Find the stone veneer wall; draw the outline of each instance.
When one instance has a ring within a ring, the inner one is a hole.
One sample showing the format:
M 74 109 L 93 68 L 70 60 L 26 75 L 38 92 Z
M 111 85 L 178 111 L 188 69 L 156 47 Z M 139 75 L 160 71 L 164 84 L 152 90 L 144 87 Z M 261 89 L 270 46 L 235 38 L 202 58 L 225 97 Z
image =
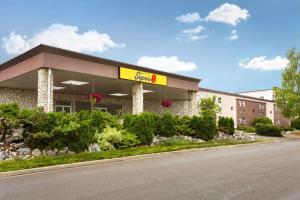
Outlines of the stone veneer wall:
M 19 104 L 21 108 L 32 108 L 37 106 L 37 91 L 29 90 L 18 89 L 8 88 L 0 88 L 0 104 L 11 103 L 15 102 Z M 157 113 L 162 114 L 166 111 L 168 111 L 175 115 L 183 116 L 184 115 L 188 115 L 188 100 L 173 100 L 173 105 L 169 108 L 163 108 L 161 105 L 161 100 L 144 100 L 144 111 L 149 111 Z M 123 113 L 132 113 L 132 100 L 124 99 L 120 98 L 116 99 L 117 98 L 104 97 L 102 103 L 122 104 Z M 88 101 L 85 95 L 80 95 L 60 93 L 54 92 L 54 100 L 59 100 L 80 101 Z
M 31 108 L 36 107 L 37 103 L 37 91 L 29 90 L 18 89 L 8 88 L 1 88 L 0 86 L 0 104 L 15 103 L 16 103 L 22 108 Z

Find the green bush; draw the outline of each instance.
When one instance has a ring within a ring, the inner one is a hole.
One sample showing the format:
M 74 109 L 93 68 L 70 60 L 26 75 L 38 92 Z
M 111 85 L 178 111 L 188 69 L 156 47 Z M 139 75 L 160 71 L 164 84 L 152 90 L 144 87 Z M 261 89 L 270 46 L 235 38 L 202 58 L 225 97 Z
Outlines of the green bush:
M 162 141 L 161 144 L 168 146 L 183 145 L 191 144 L 194 143 L 198 143 L 195 141 L 193 141 L 182 138 L 170 137 L 171 138 L 167 138 L 167 139 Z
M 124 148 L 133 147 L 139 144 L 139 141 L 136 136 L 130 133 L 126 132 L 122 133 L 122 131 L 117 129 L 118 128 L 113 128 L 109 126 L 105 128 L 102 133 L 97 132 L 96 136 L 96 140 L 100 146 L 101 150 L 113 150 L 121 148 Z
M 190 126 L 192 118 L 188 116 L 178 117 L 178 115 L 175 119 L 176 123 L 175 124 L 175 132 L 180 135 L 195 136 L 195 131 L 192 130 Z
M 300 130 L 300 118 L 298 118 L 294 119 L 291 123 L 291 127 L 296 129 L 299 130 Z
M 126 115 L 124 118 L 123 126 L 125 129 L 131 133 L 135 134 L 141 143 L 141 144 L 145 144 L 148 145 L 152 143 L 157 124 L 156 120 L 155 122 L 155 116 L 151 113 L 145 112 L 138 115 Z
M 206 140 L 212 140 L 217 133 L 217 129 L 214 118 L 211 116 L 193 116 L 193 117 L 190 124 L 190 128 L 194 131 L 196 136 L 201 139 Z
M 235 131 L 234 126 L 234 122 L 232 118 L 230 117 L 220 117 L 218 123 L 218 127 L 219 131 L 220 131 L 224 133 L 231 135 L 233 135 Z
M 247 126 L 239 126 L 238 125 L 237 130 L 239 130 L 243 131 L 247 133 L 255 133 L 256 131 L 255 127 Z
M 175 127 L 175 119 L 170 113 L 166 112 L 158 121 L 156 121 L 158 125 L 158 135 L 165 137 L 170 137 L 174 136 L 176 132 Z
M 282 137 L 281 131 L 280 127 L 276 126 L 272 124 L 269 124 L 257 123 L 255 127 L 256 131 L 256 132 L 258 135 L 269 136 Z
M 77 153 L 83 151 L 88 148 L 89 144 L 93 143 L 94 139 L 95 128 L 91 124 L 91 120 L 87 117 L 83 117 L 82 113 L 76 113 L 68 114 L 63 112 L 59 112 L 45 113 L 39 109 L 35 109 L 31 110 L 24 110 L 20 115 L 21 120 L 23 124 L 24 130 L 23 135 L 25 139 L 25 143 L 31 148 L 48 149 L 55 149 L 53 148 L 61 149 L 67 147 L 71 150 Z
M 11 103 L 13 104 L 6 104 L 0 105 L 0 142 L 5 142 L 6 138 L 6 136 L 12 133 L 12 129 L 18 126 L 19 122 L 18 117 L 20 110 L 19 106 L 15 103 Z
M 111 127 L 115 127 L 119 128 L 120 126 L 118 122 L 118 120 L 116 116 L 114 116 L 107 112 L 102 112 L 97 110 L 93 110 L 92 112 L 91 110 L 90 118 L 91 122 L 91 126 L 95 127 L 99 132 L 101 132 L 103 131 L 105 127 L 109 126 Z
M 289 131 L 293 131 L 295 129 L 291 127 L 280 127 L 281 131 L 285 131 L 283 132 Z
M 273 124 L 272 120 L 270 118 L 266 117 L 257 117 L 259 118 L 255 118 L 253 122 L 253 125 L 256 126 L 256 124 L 260 123 L 261 124 Z

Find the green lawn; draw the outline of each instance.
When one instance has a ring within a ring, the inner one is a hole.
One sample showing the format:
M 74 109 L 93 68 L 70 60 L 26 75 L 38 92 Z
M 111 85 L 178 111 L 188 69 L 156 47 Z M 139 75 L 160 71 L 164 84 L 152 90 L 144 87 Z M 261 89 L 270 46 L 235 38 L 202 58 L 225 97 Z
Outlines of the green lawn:
M 36 157 L 32 159 L 24 160 L 20 160 L 0 161 L 0 172 L 14 171 L 18 170 L 34 168 L 48 166 L 71 163 L 87 161 L 107 159 L 138 155 L 155 153 L 173 151 L 196 148 L 204 148 L 209 147 L 224 146 L 251 143 L 255 143 L 255 141 L 238 141 L 225 140 L 221 141 L 213 141 L 202 143 L 195 143 L 193 142 L 189 143 L 169 144 L 169 145 L 145 146 L 136 147 L 125 149 L 110 151 L 105 151 L 90 153 L 83 153 L 71 155 L 58 156 L 54 157 L 45 157 L 47 156 Z

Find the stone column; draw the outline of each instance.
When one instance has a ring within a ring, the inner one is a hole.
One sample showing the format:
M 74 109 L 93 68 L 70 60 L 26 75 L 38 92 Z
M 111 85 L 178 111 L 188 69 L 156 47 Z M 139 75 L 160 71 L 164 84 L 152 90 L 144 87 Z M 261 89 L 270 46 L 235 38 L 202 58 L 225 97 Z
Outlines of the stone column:
M 188 115 L 191 116 L 198 115 L 199 112 L 197 102 L 197 92 L 193 91 L 188 91 L 188 101 L 189 99 L 188 108 Z
M 38 107 L 42 107 L 43 108 L 45 112 L 52 112 L 53 110 L 53 73 L 52 69 L 48 68 L 42 68 L 38 70 Z
M 132 89 L 132 104 L 133 102 L 132 113 L 134 114 L 138 114 L 143 112 L 143 86 L 141 82 L 138 82 L 134 83 L 134 85 Z

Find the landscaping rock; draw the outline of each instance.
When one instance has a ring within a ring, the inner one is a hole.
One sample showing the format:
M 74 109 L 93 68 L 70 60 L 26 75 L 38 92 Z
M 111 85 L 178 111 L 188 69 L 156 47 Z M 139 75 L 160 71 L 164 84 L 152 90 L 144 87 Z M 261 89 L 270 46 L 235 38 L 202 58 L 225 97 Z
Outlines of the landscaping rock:
M 20 149 L 16 150 L 19 154 L 25 155 L 29 155 L 31 152 L 30 148 L 24 147 L 22 148 L 18 148 Z
M 57 150 L 47 150 L 46 153 L 47 156 L 56 156 L 57 152 Z
M 150 145 L 156 145 L 161 144 L 164 140 L 168 140 L 167 139 L 166 137 L 156 136 L 153 138 L 152 144 Z
M 92 144 L 90 144 L 88 148 L 88 151 L 91 152 L 97 152 L 101 151 L 100 146 L 96 143 Z
M 41 156 L 41 151 L 38 149 L 34 149 L 31 153 L 31 155 L 37 157 L 37 156 Z
M 58 155 L 66 155 L 68 151 L 68 148 L 67 147 L 63 149 L 58 151 L 57 154 Z
M 6 154 L 2 151 L 0 151 L 0 160 L 5 160 L 7 158 Z
M 71 155 L 76 154 L 76 153 L 72 151 L 68 151 L 67 154 Z

